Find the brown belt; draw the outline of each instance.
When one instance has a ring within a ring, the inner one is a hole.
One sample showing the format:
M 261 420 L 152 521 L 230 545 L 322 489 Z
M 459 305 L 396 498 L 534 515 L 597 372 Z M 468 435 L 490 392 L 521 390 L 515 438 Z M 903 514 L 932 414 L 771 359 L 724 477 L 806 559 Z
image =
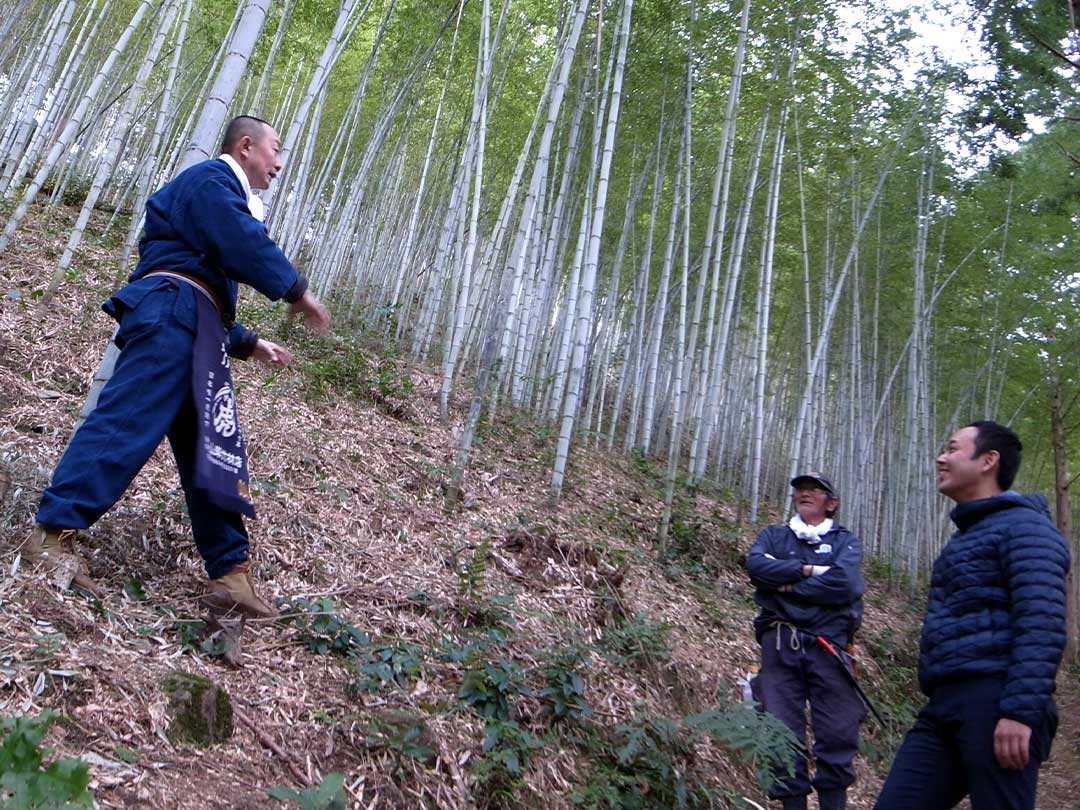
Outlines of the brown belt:
M 154 277 L 168 277 L 183 281 L 195 287 L 211 301 L 223 319 L 224 317 L 224 309 L 217 296 L 209 285 L 204 281 L 184 273 L 172 270 L 162 270 L 160 271 L 152 271 L 146 274 L 143 278 Z

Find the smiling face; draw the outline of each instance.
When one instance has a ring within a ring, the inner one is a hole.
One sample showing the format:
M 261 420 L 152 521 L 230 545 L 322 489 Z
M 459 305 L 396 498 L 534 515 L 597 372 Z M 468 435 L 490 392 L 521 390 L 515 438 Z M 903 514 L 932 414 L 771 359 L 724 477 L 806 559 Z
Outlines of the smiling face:
M 247 176 L 252 189 L 267 189 L 281 169 L 280 153 L 281 143 L 277 133 L 270 125 L 263 124 L 260 133 L 254 136 L 244 135 L 237 145 L 234 157 Z
M 994 496 L 1002 491 L 997 482 L 997 471 L 1000 455 L 997 450 L 989 450 L 976 457 L 976 440 L 978 436 L 978 427 L 968 426 L 957 431 L 948 439 L 936 460 L 938 491 L 958 503 Z
M 793 488 L 792 505 L 802 521 L 808 525 L 817 525 L 827 518 L 827 513 L 836 509 L 839 499 L 825 491 L 822 487 L 811 482 L 801 482 Z

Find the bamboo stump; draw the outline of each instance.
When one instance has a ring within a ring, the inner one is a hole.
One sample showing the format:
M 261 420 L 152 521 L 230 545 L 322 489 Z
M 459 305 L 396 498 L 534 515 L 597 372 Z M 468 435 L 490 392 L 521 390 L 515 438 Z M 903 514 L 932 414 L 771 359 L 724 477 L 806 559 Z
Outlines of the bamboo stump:
M 170 740 L 175 743 L 189 743 L 205 748 L 228 739 L 234 732 L 232 703 L 228 693 L 207 679 L 191 674 L 176 672 L 166 677 L 161 686 L 168 699 L 172 719 L 167 733 Z

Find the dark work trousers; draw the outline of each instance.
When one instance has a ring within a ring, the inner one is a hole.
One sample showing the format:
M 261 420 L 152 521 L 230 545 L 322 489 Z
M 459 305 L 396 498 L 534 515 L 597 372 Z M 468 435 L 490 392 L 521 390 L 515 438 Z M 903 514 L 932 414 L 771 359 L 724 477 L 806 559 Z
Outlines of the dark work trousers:
M 876 805 L 876 810 L 947 810 L 954 807 L 966 796 L 970 796 L 972 810 L 1033 810 L 1039 767 L 1048 756 L 1057 725 L 1057 711 L 1052 700 L 1048 702 L 1043 721 L 1032 732 L 1029 763 L 1022 771 L 999 767 L 994 753 L 993 735 L 1000 716 L 997 706 L 1003 683 L 1000 678 L 973 678 L 938 687 L 902 743 Z
M 145 295 L 122 310 L 116 342 L 121 350 L 112 377 L 103 388 L 97 407 L 77 431 L 53 474 L 51 485 L 43 493 L 36 521 L 50 529 L 84 529 L 92 525 L 119 499 L 165 436 L 169 438 L 186 498 L 194 539 L 210 578 L 221 577 L 238 563 L 248 559 L 249 541 L 241 515 L 221 509 L 208 501 L 205 491 L 194 487 L 195 454 L 197 435 L 196 413 L 191 388 L 191 357 L 197 323 L 196 290 L 184 282 L 163 278 L 157 283 L 144 281 Z
M 757 677 L 763 708 L 778 718 L 805 744 L 806 736 L 806 702 L 810 703 L 814 739 L 813 754 L 816 766 L 812 785 L 818 791 L 845 789 L 856 780 L 852 762 L 858 750 L 858 730 L 866 710 L 842 668 L 842 664 L 818 645 L 812 637 L 794 630 L 789 626 L 778 626 L 767 631 L 761 638 L 762 658 L 761 671 Z M 794 777 L 781 779 L 770 789 L 770 798 L 778 799 L 809 794 L 811 787 L 806 758 L 799 757 Z

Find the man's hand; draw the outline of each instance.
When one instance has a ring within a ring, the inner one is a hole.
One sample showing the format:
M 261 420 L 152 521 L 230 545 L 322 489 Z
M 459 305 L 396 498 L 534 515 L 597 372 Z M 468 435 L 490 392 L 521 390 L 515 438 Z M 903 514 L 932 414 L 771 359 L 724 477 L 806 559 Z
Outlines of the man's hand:
M 994 734 L 994 751 L 997 762 L 1002 768 L 1017 770 L 1023 769 L 1027 765 L 1029 758 L 1029 746 L 1031 734 L 1031 728 L 1023 723 L 1002 717 L 997 724 Z
M 265 364 L 277 367 L 283 367 L 292 362 L 293 355 L 287 348 L 263 339 L 259 339 L 256 344 L 251 356 L 251 358 Z
M 330 314 L 326 307 L 307 289 L 303 294 L 301 298 L 289 305 L 289 312 L 295 314 L 300 312 L 304 315 L 308 328 L 318 334 L 324 334 L 329 330 Z

